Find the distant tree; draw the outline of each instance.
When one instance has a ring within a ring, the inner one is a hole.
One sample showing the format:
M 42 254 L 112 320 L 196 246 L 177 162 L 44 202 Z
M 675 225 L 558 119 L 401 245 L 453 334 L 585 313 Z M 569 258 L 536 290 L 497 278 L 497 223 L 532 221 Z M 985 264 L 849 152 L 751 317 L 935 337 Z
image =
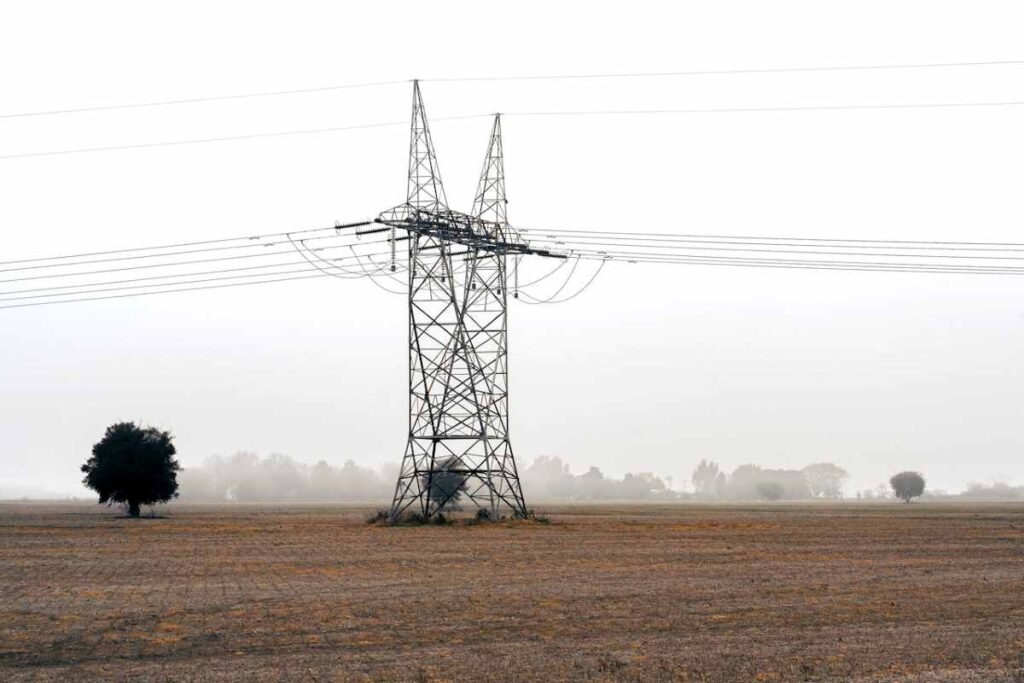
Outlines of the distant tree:
M 665 484 L 662 480 L 651 473 L 642 472 L 636 474 L 630 473 L 626 474 L 619 486 L 621 498 L 629 500 L 644 499 L 659 495 L 663 495 L 666 490 Z
M 334 497 L 336 485 L 335 478 L 336 480 L 335 470 L 324 460 L 320 460 L 313 467 L 310 472 L 309 494 L 316 500 L 329 500 Z
M 423 487 L 428 487 L 428 498 L 443 510 L 458 509 L 458 501 L 465 489 L 467 474 L 457 471 L 459 461 L 455 458 L 450 458 L 438 464 L 435 464 L 430 474 L 421 475 Z
M 571 474 L 569 466 L 560 457 L 543 455 L 538 457 L 527 467 L 520 471 L 520 476 L 523 483 L 523 487 L 531 491 L 531 497 L 538 499 L 559 499 L 568 500 L 575 496 L 576 478 Z
M 1004 482 L 996 482 L 989 485 L 975 482 L 971 482 L 963 493 L 959 494 L 961 498 L 976 499 L 1001 500 L 1017 500 L 1024 499 L 1024 486 L 1012 486 Z M 937 492 L 932 491 L 933 495 Z
M 841 498 L 844 481 L 849 477 L 846 470 L 832 463 L 817 463 L 806 466 L 802 471 L 812 497 Z
M 140 505 L 167 501 L 177 496 L 177 472 L 181 469 L 174 457 L 176 451 L 170 434 L 151 427 L 143 428 L 129 422 L 108 426 L 103 438 L 92 447 L 92 457 L 80 468 L 86 475 L 82 483 L 98 493 L 100 503 L 126 503 L 130 517 L 140 517 Z
M 725 472 L 719 472 L 717 476 L 715 477 L 713 485 L 713 496 L 717 498 L 722 498 L 727 495 L 729 483 L 728 478 Z
M 695 490 L 698 496 L 709 498 L 717 494 L 718 483 L 721 473 L 718 464 L 712 461 L 702 459 L 692 474 L 691 479 Z
M 591 465 L 588 471 L 577 478 L 577 487 L 580 498 L 587 499 L 598 499 L 607 497 L 607 480 L 599 468 Z
M 912 498 L 921 496 L 925 488 L 925 479 L 919 472 L 911 471 L 904 471 L 893 476 L 890 480 L 890 484 L 895 496 L 909 503 Z
M 307 480 L 302 471 L 302 467 L 289 455 L 277 453 L 271 453 L 259 464 L 263 470 L 261 479 L 267 483 L 267 498 L 274 500 L 297 500 L 308 496 L 307 491 Z
M 756 486 L 759 495 L 762 499 L 775 501 L 781 499 L 785 492 L 785 488 L 781 483 L 773 481 L 761 481 Z
M 734 469 L 730 475 L 724 493 L 727 498 L 743 500 L 754 500 L 760 498 L 757 487 L 759 482 L 774 480 L 765 476 L 762 468 L 755 464 L 743 464 Z

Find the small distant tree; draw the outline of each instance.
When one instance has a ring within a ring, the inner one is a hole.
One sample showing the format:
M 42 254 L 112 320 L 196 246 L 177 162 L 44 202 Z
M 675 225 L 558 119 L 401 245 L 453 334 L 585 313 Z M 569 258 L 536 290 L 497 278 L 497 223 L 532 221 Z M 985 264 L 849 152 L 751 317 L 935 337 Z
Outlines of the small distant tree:
M 772 481 L 761 481 L 756 486 L 757 491 L 761 499 L 775 501 L 781 499 L 785 492 L 785 488 L 781 483 Z
M 890 484 L 895 496 L 909 503 L 912 498 L 921 496 L 925 488 L 925 479 L 921 473 L 913 471 L 904 471 L 893 476 L 890 480 Z
M 458 509 L 458 502 L 466 486 L 467 474 L 455 470 L 460 462 L 455 458 L 450 458 L 434 466 L 431 473 L 422 475 L 422 485 L 429 488 L 428 493 L 429 499 L 434 503 L 440 506 L 440 510 L 453 510 Z
M 126 503 L 130 517 L 140 517 L 140 505 L 167 501 L 177 496 L 177 472 L 181 469 L 174 457 L 176 451 L 170 434 L 152 427 L 142 428 L 129 421 L 108 426 L 103 438 L 92 447 L 92 457 L 80 468 L 86 475 L 82 483 L 98 493 L 100 503 Z

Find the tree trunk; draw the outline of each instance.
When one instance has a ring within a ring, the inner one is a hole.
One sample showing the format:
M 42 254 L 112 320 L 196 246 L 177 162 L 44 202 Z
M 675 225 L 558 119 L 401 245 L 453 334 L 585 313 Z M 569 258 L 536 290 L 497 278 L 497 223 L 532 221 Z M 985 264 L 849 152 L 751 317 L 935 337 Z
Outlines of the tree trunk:
M 129 513 L 130 517 L 135 518 L 140 517 L 140 504 L 135 501 L 129 501 Z

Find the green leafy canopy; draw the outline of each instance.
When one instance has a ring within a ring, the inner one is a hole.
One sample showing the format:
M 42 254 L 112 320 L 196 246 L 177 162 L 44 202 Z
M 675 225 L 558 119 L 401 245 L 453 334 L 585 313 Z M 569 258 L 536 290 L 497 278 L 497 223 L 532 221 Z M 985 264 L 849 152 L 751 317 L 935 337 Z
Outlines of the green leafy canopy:
M 130 422 L 120 422 L 107 427 L 104 437 L 92 447 L 92 457 L 80 468 L 86 475 L 82 483 L 99 493 L 99 503 L 128 503 L 136 517 L 139 505 L 163 502 L 177 496 L 177 472 L 181 469 L 174 457 L 176 451 L 169 433 L 153 427 L 140 427 Z

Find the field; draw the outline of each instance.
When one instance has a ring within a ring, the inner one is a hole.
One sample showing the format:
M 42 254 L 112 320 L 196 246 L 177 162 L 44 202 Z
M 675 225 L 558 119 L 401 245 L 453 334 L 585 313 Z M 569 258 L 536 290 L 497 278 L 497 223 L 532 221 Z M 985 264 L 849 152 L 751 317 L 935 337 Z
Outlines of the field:
M 823 680 L 1024 681 L 1024 505 L 609 506 L 551 507 L 550 524 L 516 523 L 453 527 L 385 528 L 365 525 L 366 510 L 336 506 L 170 506 L 164 519 L 126 520 L 112 509 L 93 505 L 0 503 L 0 680 L 134 679 L 139 680 L 652 680 L 732 681 Z

